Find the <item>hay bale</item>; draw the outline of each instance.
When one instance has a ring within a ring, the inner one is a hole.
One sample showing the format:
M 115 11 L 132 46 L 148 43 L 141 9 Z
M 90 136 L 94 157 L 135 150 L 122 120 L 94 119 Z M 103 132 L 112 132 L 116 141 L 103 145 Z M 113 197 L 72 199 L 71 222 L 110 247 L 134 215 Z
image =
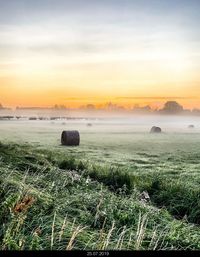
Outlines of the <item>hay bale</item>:
M 153 126 L 150 131 L 150 133 L 161 133 L 161 131 L 162 131 L 160 127 Z
M 74 130 L 75 131 L 63 131 L 61 135 L 61 143 L 62 145 L 75 146 L 80 144 L 80 136 L 78 131 Z
M 90 127 L 93 125 L 91 123 L 87 123 L 87 126 Z
M 194 128 L 194 124 L 193 126 L 192 124 L 187 127 L 189 128 Z
M 38 119 L 41 120 L 45 120 L 47 118 L 43 117 L 39 117 Z

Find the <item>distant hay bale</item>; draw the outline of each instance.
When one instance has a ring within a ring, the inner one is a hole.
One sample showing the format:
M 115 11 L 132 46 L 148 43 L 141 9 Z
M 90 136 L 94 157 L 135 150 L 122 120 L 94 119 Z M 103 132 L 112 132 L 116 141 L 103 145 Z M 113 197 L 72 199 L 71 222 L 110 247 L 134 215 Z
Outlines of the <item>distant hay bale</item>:
M 187 127 L 189 128 L 194 128 L 194 124 L 193 126 L 192 124 Z
M 93 125 L 91 123 L 87 123 L 87 126 L 90 127 Z
M 150 133 L 161 133 L 161 131 L 162 131 L 160 127 L 153 126 L 150 131 Z
M 78 131 L 74 130 L 75 131 L 63 131 L 61 135 L 61 144 L 64 145 L 72 146 L 76 146 L 80 144 L 80 136 Z
M 4 120 L 9 120 L 14 118 L 14 116 L 1 116 L 1 119 Z

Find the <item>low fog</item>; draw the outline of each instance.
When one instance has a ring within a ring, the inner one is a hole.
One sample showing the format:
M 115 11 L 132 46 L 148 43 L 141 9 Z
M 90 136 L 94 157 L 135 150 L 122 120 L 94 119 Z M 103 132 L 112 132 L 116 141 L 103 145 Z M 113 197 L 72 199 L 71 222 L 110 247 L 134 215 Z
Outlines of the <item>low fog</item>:
M 9 129 L 13 128 L 14 134 L 17 129 L 24 128 L 31 128 L 49 130 L 53 128 L 58 130 L 65 129 L 78 129 L 84 132 L 94 132 L 125 133 L 142 133 L 149 132 L 152 126 L 158 126 L 162 129 L 162 133 L 200 133 L 200 117 L 198 116 L 165 115 L 148 115 L 130 114 L 110 113 L 102 112 L 96 113 L 76 111 L 66 114 L 66 112 L 40 112 L 31 110 L 33 111 L 11 111 L 13 112 L 8 111 L 0 112 L 0 130 Z
M 198 152 L 200 141 L 200 116 L 157 115 L 131 115 L 117 116 L 111 115 L 91 116 L 87 115 L 83 116 L 83 113 L 77 113 L 74 117 L 51 114 L 44 116 L 46 119 L 40 121 L 41 116 L 37 114 L 28 116 L 28 113 L 22 113 L 20 118 L 5 118 L 0 120 L 0 142 L 7 143 L 31 144 L 37 147 L 52 149 L 54 151 L 74 152 L 80 157 L 87 158 L 91 160 L 99 161 L 103 158 L 118 165 L 128 162 L 138 156 L 142 153 L 165 156 L 173 154 L 178 154 L 183 151 L 187 152 Z M 77 130 L 80 134 L 80 145 L 75 147 L 61 146 L 61 133 L 65 130 Z M 152 126 L 157 126 L 162 129 L 162 133 L 150 133 Z M 33 120 L 29 118 L 33 118 L 37 118 Z

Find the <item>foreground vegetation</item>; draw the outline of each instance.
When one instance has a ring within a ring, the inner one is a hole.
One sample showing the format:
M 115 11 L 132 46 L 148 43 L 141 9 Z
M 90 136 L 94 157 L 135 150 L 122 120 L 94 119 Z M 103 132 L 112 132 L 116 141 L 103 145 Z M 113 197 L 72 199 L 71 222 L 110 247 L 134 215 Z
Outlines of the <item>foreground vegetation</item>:
M 67 155 L 60 151 L 55 153 L 51 150 L 42 150 L 32 146 L 15 144 L 0 144 L 0 197 L 1 201 L 0 214 L 0 246 L 2 250 L 22 250 L 27 249 L 31 250 L 50 249 L 56 250 L 87 249 L 96 249 L 161 250 L 187 250 L 200 249 L 200 230 L 199 226 L 200 220 L 200 192 L 198 179 L 185 182 L 171 176 L 166 176 L 155 171 L 150 173 L 139 173 L 137 168 L 127 169 L 123 167 L 118 168 L 113 165 L 101 165 L 94 162 L 74 158 L 72 154 Z

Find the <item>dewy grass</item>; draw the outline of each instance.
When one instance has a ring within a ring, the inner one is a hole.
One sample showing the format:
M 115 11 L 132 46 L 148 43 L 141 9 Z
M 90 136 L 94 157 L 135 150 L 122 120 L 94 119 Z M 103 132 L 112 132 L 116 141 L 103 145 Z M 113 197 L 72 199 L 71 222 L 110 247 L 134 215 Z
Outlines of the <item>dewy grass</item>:
M 137 169 L 132 171 L 123 168 L 104 166 L 68 155 L 61 152 L 55 153 L 45 149 L 41 150 L 31 146 L 0 144 L 0 182 L 1 186 L 0 193 L 0 249 L 5 250 L 34 250 L 49 249 L 56 250 L 89 249 L 150 250 L 167 250 L 171 249 L 182 250 L 200 249 L 200 227 L 187 221 L 198 223 L 198 213 L 192 203 L 198 200 L 199 195 L 197 187 L 190 189 L 190 184 L 185 185 L 172 178 L 170 183 L 161 176 L 155 177 L 152 172 L 151 177 L 144 173 L 139 174 Z M 141 201 L 140 194 L 144 189 L 150 194 L 150 202 Z M 183 211 L 187 216 L 182 219 L 175 212 L 179 207 L 181 211 L 184 205 L 187 212 Z

